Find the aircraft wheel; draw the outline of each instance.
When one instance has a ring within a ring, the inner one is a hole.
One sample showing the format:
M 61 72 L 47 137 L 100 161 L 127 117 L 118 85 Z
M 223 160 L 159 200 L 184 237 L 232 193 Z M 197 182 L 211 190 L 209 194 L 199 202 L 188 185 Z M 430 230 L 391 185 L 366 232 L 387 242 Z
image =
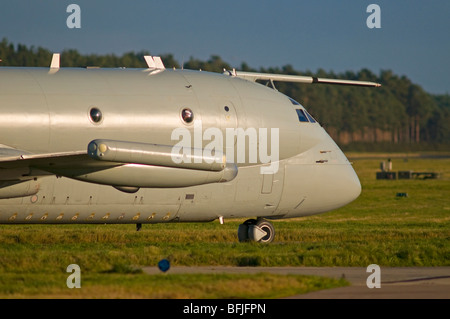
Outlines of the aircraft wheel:
M 269 243 L 273 241 L 275 234 L 274 228 L 272 224 L 266 220 L 262 219 L 254 220 L 256 219 L 251 219 L 239 225 L 238 232 L 238 238 L 240 242 L 250 241 L 254 241 L 262 243 Z
M 254 225 L 256 224 L 256 220 L 254 219 L 250 219 L 239 225 L 238 230 L 238 238 L 239 242 L 245 242 L 250 240 L 249 235 L 249 227 L 250 225 Z
M 264 243 L 268 243 L 272 242 L 275 236 L 275 230 L 272 224 L 266 220 L 262 219 L 259 219 L 256 224 L 256 226 L 266 233 L 263 237 L 258 240 L 258 242 Z

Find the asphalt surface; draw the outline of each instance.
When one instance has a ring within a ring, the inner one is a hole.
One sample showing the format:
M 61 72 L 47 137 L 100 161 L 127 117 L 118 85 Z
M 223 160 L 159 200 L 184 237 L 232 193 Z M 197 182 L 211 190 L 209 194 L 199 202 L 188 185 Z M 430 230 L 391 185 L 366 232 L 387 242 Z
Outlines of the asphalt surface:
M 450 267 L 380 267 L 381 288 L 368 288 L 367 283 L 368 277 L 372 275 L 372 272 L 367 272 L 367 268 L 361 267 L 237 267 L 219 266 L 189 267 L 178 266 L 169 268 L 168 273 L 181 274 L 204 273 L 202 274 L 215 273 L 245 273 L 254 274 L 263 273 L 309 275 L 323 276 L 333 278 L 344 278 L 351 283 L 351 286 L 324 290 L 299 295 L 291 296 L 285 299 L 450 299 Z M 156 267 L 144 267 L 144 272 L 148 274 L 157 274 L 162 272 Z

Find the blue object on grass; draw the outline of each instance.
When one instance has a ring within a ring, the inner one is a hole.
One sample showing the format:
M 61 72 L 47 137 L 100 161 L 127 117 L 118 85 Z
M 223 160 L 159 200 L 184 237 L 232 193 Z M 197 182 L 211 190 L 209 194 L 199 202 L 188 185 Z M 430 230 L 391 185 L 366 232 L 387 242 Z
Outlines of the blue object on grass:
M 169 270 L 170 266 L 170 264 L 169 260 L 165 259 L 163 259 L 158 262 L 158 267 L 161 271 L 165 272 Z

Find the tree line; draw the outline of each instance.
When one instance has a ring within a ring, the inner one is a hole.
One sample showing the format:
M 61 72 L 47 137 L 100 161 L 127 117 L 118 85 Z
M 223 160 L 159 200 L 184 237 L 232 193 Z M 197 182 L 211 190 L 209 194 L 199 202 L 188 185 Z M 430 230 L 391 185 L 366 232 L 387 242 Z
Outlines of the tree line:
M 238 67 L 234 66 L 236 70 L 295 75 L 307 75 L 328 78 L 337 78 L 377 82 L 383 85 L 379 88 L 324 85 L 309 85 L 294 83 L 276 82 L 276 89 L 300 102 L 322 125 L 339 145 L 347 149 L 374 150 L 408 150 L 433 149 L 448 150 L 450 145 L 450 94 L 436 95 L 426 92 L 421 86 L 414 83 L 404 75 L 400 76 L 395 74 L 390 70 L 383 70 L 376 74 L 365 68 L 357 72 L 349 71 L 342 73 L 328 72 L 322 69 L 312 72 L 308 70 L 300 72 L 289 65 L 281 67 L 253 69 L 245 62 Z M 61 67 L 83 67 L 87 66 L 112 67 L 145 68 L 144 55 L 151 55 L 146 51 L 125 53 L 121 56 L 110 54 L 81 54 L 76 50 L 71 49 L 61 52 Z M 35 48 L 20 44 L 14 45 L 4 38 L 0 44 L 0 66 L 27 66 L 48 67 L 53 53 L 42 47 Z M 181 66 L 186 69 L 220 72 L 234 68 L 218 56 L 213 54 L 206 62 L 192 57 Z M 160 55 L 167 68 L 180 68 L 181 64 L 170 54 Z

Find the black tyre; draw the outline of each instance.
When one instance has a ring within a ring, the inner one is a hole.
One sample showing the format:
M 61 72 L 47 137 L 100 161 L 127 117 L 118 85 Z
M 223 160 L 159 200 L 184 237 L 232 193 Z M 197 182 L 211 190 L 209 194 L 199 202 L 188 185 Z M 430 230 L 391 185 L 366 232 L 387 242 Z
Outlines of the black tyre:
M 255 225 L 257 221 L 254 219 L 250 219 L 248 220 L 247 220 L 242 224 L 239 225 L 238 232 L 238 238 L 239 242 L 245 242 L 250 241 L 248 233 L 248 226 L 251 225 Z
M 267 233 L 264 237 L 263 237 L 257 242 L 264 243 L 269 243 L 273 241 L 275 236 L 275 230 L 272 224 L 266 220 L 262 219 L 261 219 L 256 222 L 256 226 L 260 227 L 261 229 Z

